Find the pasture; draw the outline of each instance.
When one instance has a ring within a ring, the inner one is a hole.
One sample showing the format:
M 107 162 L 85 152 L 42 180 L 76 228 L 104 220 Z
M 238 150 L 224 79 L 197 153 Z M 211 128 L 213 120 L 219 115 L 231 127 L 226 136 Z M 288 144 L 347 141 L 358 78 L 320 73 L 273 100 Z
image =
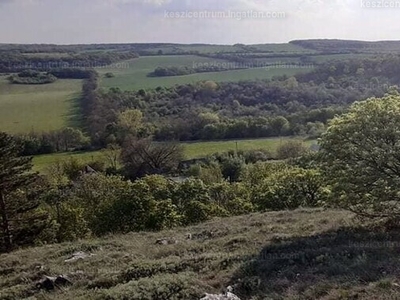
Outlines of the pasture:
M 284 143 L 289 140 L 301 140 L 301 138 L 293 138 L 283 137 L 281 138 L 250 139 L 239 140 L 219 141 L 193 142 L 187 143 L 183 143 L 185 151 L 185 156 L 189 159 L 201 157 L 213 154 L 219 152 L 226 152 L 232 150 L 241 150 L 246 151 L 250 150 L 265 149 L 273 153 L 275 152 L 278 147 Z M 305 141 L 304 143 L 307 145 L 311 145 L 314 141 Z
M 0 76 L 0 130 L 13 134 L 21 134 L 31 132 L 41 132 L 55 130 L 68 126 L 78 125 L 79 111 L 77 100 L 80 93 L 82 84 L 81 80 L 57 80 L 55 83 L 42 85 L 15 85 L 11 84 L 7 81 L 5 76 Z
M 281 144 L 290 139 L 301 140 L 300 138 L 286 138 L 247 139 L 241 140 L 194 142 L 186 142 L 181 144 L 184 146 L 185 158 L 190 159 L 204 157 L 219 152 L 225 152 L 238 149 L 239 150 L 251 150 L 264 149 L 268 150 L 273 154 Z M 92 152 L 81 152 L 59 153 L 35 156 L 33 160 L 35 171 L 45 171 L 47 167 L 57 162 L 69 159 L 70 158 L 74 158 L 89 164 L 92 161 L 105 159 L 101 151 L 94 151 Z M 316 141 L 304 140 L 305 145 L 309 146 Z
M 159 66 L 163 67 L 172 66 L 185 66 L 189 67 L 201 63 L 227 63 L 227 61 L 213 59 L 189 55 L 183 56 L 167 56 L 143 57 L 119 63 L 109 67 L 96 69 L 101 75 L 100 87 L 107 88 L 117 87 L 123 90 L 148 89 L 155 88 L 160 86 L 167 87 L 173 86 L 179 84 L 185 84 L 194 83 L 199 81 L 212 80 L 218 82 L 232 82 L 246 80 L 267 79 L 285 74 L 290 76 L 302 71 L 308 71 L 311 69 L 297 69 L 289 68 L 284 66 L 271 68 L 258 68 L 238 70 L 232 70 L 221 72 L 199 73 L 182 76 L 164 77 L 148 77 L 147 75 Z M 105 78 L 104 74 L 109 72 L 113 73 L 116 76 L 112 78 Z

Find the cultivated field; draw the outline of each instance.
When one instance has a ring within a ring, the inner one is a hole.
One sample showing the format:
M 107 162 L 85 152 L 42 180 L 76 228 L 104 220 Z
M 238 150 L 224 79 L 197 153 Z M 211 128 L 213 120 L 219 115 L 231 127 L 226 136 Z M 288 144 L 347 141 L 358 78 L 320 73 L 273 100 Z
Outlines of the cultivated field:
M 112 78 L 106 78 L 102 77 L 100 85 L 104 88 L 108 88 L 117 87 L 123 90 L 132 90 L 144 88 L 155 88 L 159 86 L 169 87 L 178 84 L 185 84 L 199 82 L 197 81 L 212 80 L 218 82 L 262 79 L 266 79 L 286 74 L 290 76 L 302 71 L 310 71 L 310 68 L 297 69 L 282 67 L 245 69 L 243 70 L 233 70 L 221 72 L 200 73 L 182 76 L 164 77 L 148 77 L 147 75 L 159 66 L 163 67 L 172 66 L 183 66 L 192 67 L 197 64 L 202 63 L 230 63 L 226 61 L 188 55 L 186 56 L 166 56 L 144 57 L 119 63 L 112 67 L 106 68 L 100 68 L 96 70 L 103 75 L 110 72 L 116 76 Z
M 276 152 L 277 147 L 289 139 L 290 138 L 271 138 L 267 139 L 257 139 L 239 140 L 223 141 L 201 142 L 182 143 L 185 151 L 185 158 L 188 159 L 199 158 L 219 152 L 226 152 L 232 150 L 236 150 L 236 145 L 238 150 L 251 150 L 264 149 L 268 150 L 272 153 Z M 39 171 L 45 171 L 47 167 L 56 162 L 66 160 L 72 157 L 84 162 L 90 163 L 92 161 L 103 158 L 101 151 L 95 151 L 91 152 L 58 153 L 52 154 L 35 156 L 33 160 L 34 164 L 34 170 Z M 316 142 L 308 140 L 303 143 L 308 146 Z M 301 139 L 292 138 L 296 141 Z
M 55 83 L 43 85 L 13 85 L 8 83 L 5 76 L 0 76 L 0 130 L 14 134 L 20 133 L 39 132 L 54 130 L 69 126 L 77 125 L 76 123 L 79 118 L 79 110 L 77 101 L 81 88 L 81 80 L 57 80 Z
M 399 232 L 391 231 L 383 233 L 378 230 L 361 228 L 355 224 L 351 213 L 337 210 L 301 209 L 294 211 L 260 213 L 228 218 L 218 218 L 199 225 L 156 233 L 150 232 L 130 233 L 126 235 L 111 235 L 104 238 L 50 245 L 20 250 L 0 256 L 0 299 L 7 299 L 142 299 L 198 299 L 205 293 L 220 293 L 229 285 L 234 287 L 234 293 L 244 299 L 400 299 L 398 280 L 400 267 L 397 246 L 400 241 Z M 66 275 L 73 284 L 50 292 L 35 290 L 34 285 L 45 276 L 56 276 L 61 274 Z M 80 250 L 89 255 L 84 259 L 68 262 L 71 255 Z M 158 239 L 169 239 L 173 244 L 163 245 L 155 244 Z

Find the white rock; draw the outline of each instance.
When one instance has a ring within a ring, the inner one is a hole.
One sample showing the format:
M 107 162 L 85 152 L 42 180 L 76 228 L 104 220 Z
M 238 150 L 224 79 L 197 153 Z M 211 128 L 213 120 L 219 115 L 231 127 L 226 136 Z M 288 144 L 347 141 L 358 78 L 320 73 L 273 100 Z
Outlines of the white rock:
M 78 260 L 87 258 L 96 255 L 94 254 L 88 254 L 82 251 L 78 251 L 80 252 L 73 253 L 71 257 L 63 261 L 67 263 L 76 261 Z
M 217 295 L 213 294 L 208 294 L 206 293 L 205 297 L 204 297 L 199 300 L 240 300 L 240 298 L 234 294 L 232 293 L 233 289 L 230 285 L 227 289 L 227 293 L 225 294 L 221 294 Z

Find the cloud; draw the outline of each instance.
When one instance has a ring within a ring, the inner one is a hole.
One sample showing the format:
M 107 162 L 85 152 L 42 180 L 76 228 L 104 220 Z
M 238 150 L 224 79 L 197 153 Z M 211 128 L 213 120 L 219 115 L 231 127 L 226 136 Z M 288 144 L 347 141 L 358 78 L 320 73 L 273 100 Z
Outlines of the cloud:
M 397 17 L 400 10 L 374 10 L 362 9 L 358 1 L 350 0 L 86 0 L 0 0 L 0 41 L 7 42 L 38 43 L 42 42 L 55 43 L 143 42 L 222 43 L 257 43 L 280 42 L 303 38 L 342 38 L 375 40 L 380 39 L 396 39 L 400 26 Z M 165 12 L 200 12 L 205 10 L 209 11 L 268 12 L 285 12 L 285 18 L 183 18 L 179 19 L 166 17 Z

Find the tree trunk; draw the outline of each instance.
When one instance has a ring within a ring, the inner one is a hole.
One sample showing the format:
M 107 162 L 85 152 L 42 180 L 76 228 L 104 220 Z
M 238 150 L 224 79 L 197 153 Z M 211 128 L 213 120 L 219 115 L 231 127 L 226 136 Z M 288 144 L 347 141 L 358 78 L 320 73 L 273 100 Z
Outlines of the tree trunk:
M 2 190 L 0 190 L 0 206 L 1 216 L 2 220 L 1 221 L 2 229 L 4 237 L 3 238 L 6 251 L 8 252 L 11 250 L 12 246 L 12 238 L 10 228 L 9 220 L 7 214 L 6 207 L 5 198 L 4 194 Z

